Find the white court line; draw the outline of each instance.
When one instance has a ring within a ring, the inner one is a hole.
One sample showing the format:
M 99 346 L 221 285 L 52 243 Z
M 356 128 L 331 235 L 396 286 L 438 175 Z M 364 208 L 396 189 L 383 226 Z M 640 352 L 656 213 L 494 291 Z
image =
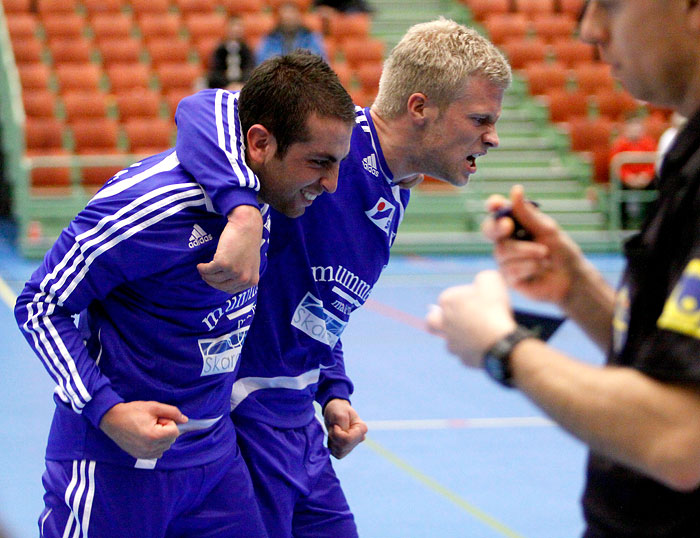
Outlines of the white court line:
M 0 276 L 0 297 L 7 306 L 13 311 L 17 297 L 7 283 Z
M 411 430 L 467 429 L 502 428 L 529 427 L 551 427 L 556 424 L 552 421 L 543 417 L 505 417 L 501 418 L 482 418 L 460 419 L 419 419 L 397 420 L 371 420 L 366 422 L 370 431 Z

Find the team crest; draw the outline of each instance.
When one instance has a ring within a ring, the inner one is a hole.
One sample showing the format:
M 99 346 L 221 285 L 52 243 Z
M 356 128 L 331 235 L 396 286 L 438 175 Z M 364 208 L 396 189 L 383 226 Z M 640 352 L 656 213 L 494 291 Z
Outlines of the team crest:
M 396 207 L 391 203 L 382 197 L 381 196 L 373 208 L 365 212 L 369 219 L 383 231 L 389 236 L 394 213 L 396 211 Z
M 695 338 L 700 338 L 700 259 L 694 259 L 688 264 L 676 286 L 665 304 L 661 315 L 657 322 L 657 327 L 688 335 Z

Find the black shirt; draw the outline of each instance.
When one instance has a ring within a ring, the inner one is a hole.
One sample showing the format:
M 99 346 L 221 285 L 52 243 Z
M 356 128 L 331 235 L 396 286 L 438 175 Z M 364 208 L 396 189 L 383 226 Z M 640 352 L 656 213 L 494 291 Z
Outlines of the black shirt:
M 696 384 L 700 387 L 700 112 L 698 112 L 679 135 L 666 157 L 659 180 L 659 198 L 639 233 L 626 242 L 624 249 L 627 265 L 617 297 L 613 340 L 608 359 L 609 364 L 632 367 L 660 381 Z M 676 491 L 604 456 L 592 452 L 589 458 L 586 487 L 583 498 L 584 513 L 588 524 L 586 538 L 658 537 L 671 538 L 700 538 L 700 488 L 690 492 Z

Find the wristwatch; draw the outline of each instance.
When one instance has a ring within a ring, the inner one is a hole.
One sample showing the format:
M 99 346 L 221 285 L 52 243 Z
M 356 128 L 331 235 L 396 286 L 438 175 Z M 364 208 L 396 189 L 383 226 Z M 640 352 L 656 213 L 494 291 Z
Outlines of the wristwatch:
M 524 339 L 537 337 L 535 333 L 522 326 L 517 326 L 515 330 L 505 336 L 495 343 L 491 348 L 487 350 L 484 356 L 483 362 L 486 373 L 493 379 L 502 385 L 511 388 L 514 386 L 512 381 L 511 354 L 515 346 Z

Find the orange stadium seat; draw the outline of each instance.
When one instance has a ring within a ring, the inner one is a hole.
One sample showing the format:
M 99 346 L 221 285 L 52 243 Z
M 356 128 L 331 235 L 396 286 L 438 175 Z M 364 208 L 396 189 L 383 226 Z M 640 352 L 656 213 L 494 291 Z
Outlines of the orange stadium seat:
M 86 37 L 79 37 L 77 38 L 59 38 L 48 41 L 48 46 L 54 64 L 73 63 L 75 62 L 84 63 L 90 62 L 91 58 L 92 44 Z
M 135 88 L 150 88 L 151 74 L 149 66 L 141 62 L 131 62 L 129 63 L 115 63 L 106 67 L 105 69 L 110 86 L 112 92 L 117 93 L 125 91 L 129 91 Z
M 61 64 L 56 66 L 56 73 L 61 93 L 72 90 L 88 90 L 97 91 L 99 88 L 102 71 L 100 67 L 93 63 L 73 63 L 69 64 Z
M 165 63 L 159 66 L 156 71 L 159 79 L 162 90 L 166 91 L 173 89 L 187 89 L 194 93 L 195 81 L 204 74 L 203 69 L 197 64 L 173 62 L 175 63 Z
M 100 13 L 109 13 L 116 14 L 120 13 L 127 3 L 127 0 L 82 0 L 82 3 L 88 14 L 92 15 Z
M 156 67 L 166 63 L 187 63 L 190 52 L 190 45 L 188 40 L 176 38 L 153 38 L 146 43 L 146 48 L 149 54 L 152 64 Z
M 38 25 L 37 19 L 35 15 L 26 13 L 6 14 L 6 20 L 9 34 L 12 40 L 20 38 L 36 37 L 37 33 Z
M 568 91 L 564 89 L 556 89 L 546 93 L 546 101 L 549 107 L 550 121 L 556 123 L 567 122 L 576 117 L 586 117 L 588 114 L 588 97 L 585 93 L 577 91 Z
M 577 23 L 573 18 L 566 14 L 556 14 L 542 14 L 533 19 L 532 24 L 532 28 L 536 36 L 540 37 L 549 42 L 552 42 L 558 39 L 565 38 L 573 38 L 576 28 Z
M 114 64 L 131 63 L 137 63 L 141 61 L 142 55 L 142 44 L 140 40 L 131 37 L 123 38 L 108 37 L 97 41 L 97 48 L 100 54 L 103 64 L 107 67 Z
M 70 124 L 75 144 L 75 153 L 80 155 L 103 154 L 114 154 L 119 152 L 118 145 L 119 128 L 116 120 L 105 118 L 93 118 L 86 120 L 79 120 Z M 84 167 L 81 172 L 84 184 L 90 186 L 100 186 L 121 169 L 121 166 L 101 166 L 97 167 Z
M 18 65 L 18 69 L 21 85 L 23 90 L 32 89 L 46 89 L 48 86 L 50 78 L 50 69 L 46 64 L 39 62 Z
M 592 62 L 596 60 L 596 54 L 594 46 L 577 39 L 564 38 L 556 39 L 552 44 L 552 51 L 555 59 L 568 65 L 573 66 L 579 63 Z
M 499 13 L 506 13 L 511 11 L 511 0 L 466 0 L 467 5 L 471 11 L 474 18 L 478 21 L 483 21 L 487 16 Z
M 68 153 L 63 146 L 63 137 L 64 125 L 55 118 L 37 118 L 27 117 L 25 124 L 25 133 L 26 153 L 28 157 L 58 155 L 67 155 Z M 37 168 L 31 170 L 30 185 L 34 188 L 56 187 L 65 188 L 69 186 L 71 181 L 69 168 Z
M 133 21 L 132 16 L 124 13 L 100 13 L 93 16 L 90 20 L 96 39 L 117 38 L 127 38 L 132 35 Z
M 179 11 L 184 15 L 198 13 L 202 14 L 213 13 L 218 5 L 218 0 L 174 0 L 174 4 L 178 7 Z
M 135 14 L 148 13 L 159 13 L 164 14 L 168 12 L 170 7 L 170 0 L 131 0 L 130 2 L 131 8 Z
M 91 118 L 103 118 L 107 116 L 108 108 L 108 101 L 107 97 L 103 92 L 95 91 L 76 90 L 65 92 L 62 96 L 66 116 L 66 120 L 70 123 L 80 119 Z
M 348 38 L 341 43 L 340 47 L 346 60 L 350 66 L 354 69 L 364 62 L 378 62 L 383 61 L 385 53 L 386 45 L 384 41 L 376 38 L 368 37 L 358 37 L 356 38 Z
M 73 13 L 77 12 L 78 4 L 77 0 L 36 0 L 36 10 L 42 15 L 60 13 Z
M 554 13 L 555 9 L 555 0 L 515 0 L 515 11 L 526 15 L 530 18 L 534 18 L 546 14 Z
M 501 44 L 509 40 L 519 39 L 523 39 L 527 36 L 530 26 L 530 22 L 523 14 L 517 13 L 502 13 L 488 16 L 484 19 L 483 24 L 487 31 L 492 42 L 496 44 Z
M 137 20 L 139 28 L 143 37 L 147 41 L 159 38 L 176 38 L 179 36 L 182 20 L 179 14 L 175 13 L 157 14 L 159 13 L 145 13 L 140 15 Z
M 6 15 L 16 13 L 27 13 L 31 10 L 32 6 L 33 0 L 3 0 L 2 5 L 4 11 Z
M 574 151 L 592 151 L 597 148 L 609 146 L 616 124 L 607 118 L 580 118 L 574 118 L 567 122 L 566 128 L 571 140 L 571 149 Z
M 159 91 L 144 88 L 136 88 L 115 94 L 115 99 L 117 104 L 119 119 L 123 123 L 134 118 L 156 118 L 160 116 L 161 104 L 161 96 Z
M 524 68 L 530 63 L 540 63 L 545 61 L 548 56 L 549 50 L 548 44 L 540 38 L 527 38 L 525 39 L 512 39 L 500 45 L 501 48 L 505 53 L 513 69 L 520 69 Z
M 623 121 L 634 113 L 638 111 L 641 106 L 637 100 L 626 91 L 607 90 L 603 90 L 593 95 L 593 101 L 596 105 L 600 115 L 615 121 Z
M 48 14 L 42 17 L 42 23 L 46 36 L 49 40 L 57 38 L 77 38 L 84 35 L 86 23 L 83 17 L 75 13 L 58 13 L 54 14 Z
M 558 10 L 563 13 L 566 13 L 572 16 L 573 18 L 578 19 L 581 15 L 586 2 L 586 0 L 558 0 Z
M 350 37 L 364 37 L 369 36 L 371 27 L 371 16 L 366 13 L 347 13 L 349 14 L 337 13 L 329 19 L 329 35 L 336 39 L 341 40 Z
M 221 0 L 220 4 L 229 15 L 234 15 L 253 14 L 261 12 L 266 7 L 265 0 Z
M 24 89 L 22 92 L 22 97 L 25 114 L 27 117 L 40 118 L 51 118 L 55 117 L 56 111 L 56 97 L 54 93 L 44 87 L 40 89 Z
M 356 76 L 362 89 L 368 92 L 372 92 L 376 95 L 379 85 L 379 81 L 382 73 L 383 65 L 382 61 L 374 62 L 366 62 L 359 65 L 356 70 Z
M 43 45 L 36 37 L 23 37 L 12 40 L 12 47 L 16 63 L 22 63 L 41 62 L 42 58 Z
M 542 95 L 554 89 L 563 89 L 567 86 L 569 79 L 566 66 L 558 62 L 542 62 L 528 64 L 524 69 L 523 73 L 527 83 L 530 95 Z
M 312 0 L 291 0 L 293 2 L 297 5 L 302 12 L 306 11 L 311 8 Z M 279 8 L 279 6 L 286 2 L 289 2 L 290 0 L 267 0 L 267 4 L 271 9 L 275 10 Z
M 149 155 L 161 152 L 173 146 L 174 145 L 173 136 L 175 132 L 175 127 L 172 121 L 168 119 L 152 118 L 133 118 L 124 123 L 124 129 L 128 140 L 130 152 Z
M 226 36 L 228 23 L 226 16 L 219 13 L 193 13 L 185 17 L 184 25 L 193 41 L 197 41 L 207 38 L 214 38 L 221 40 Z
M 352 82 L 353 74 L 352 70 L 346 62 L 342 61 L 343 62 L 332 62 L 331 66 L 338 77 L 338 78 L 341 83 L 346 89 L 350 88 Z
M 609 64 L 598 62 L 592 62 L 590 63 L 583 63 L 576 65 L 572 68 L 572 73 L 578 88 L 587 93 L 592 94 L 604 90 L 613 90 L 616 86 L 616 82 L 612 74 Z

